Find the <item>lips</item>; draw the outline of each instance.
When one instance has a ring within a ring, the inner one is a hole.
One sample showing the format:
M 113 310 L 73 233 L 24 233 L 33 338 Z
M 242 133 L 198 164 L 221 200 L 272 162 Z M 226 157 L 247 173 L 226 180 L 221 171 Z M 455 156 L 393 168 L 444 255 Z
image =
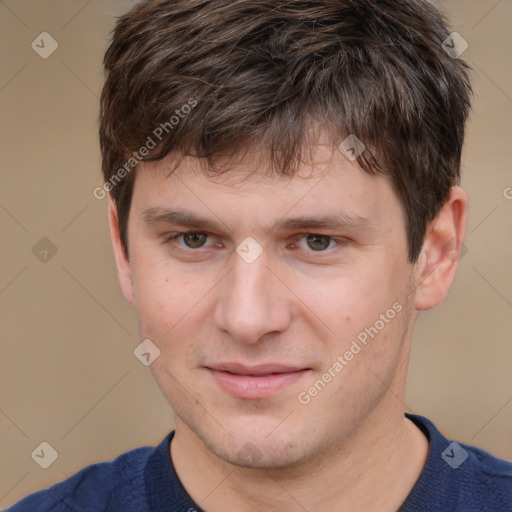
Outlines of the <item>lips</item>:
M 254 366 L 251 367 L 236 363 L 223 363 L 207 367 L 213 370 L 228 372 L 232 374 L 241 375 L 264 376 L 274 374 L 291 373 L 303 370 L 306 368 L 285 365 L 273 364 L 266 364 Z
M 311 369 L 302 367 L 277 364 L 265 364 L 254 366 L 247 366 L 237 363 L 221 363 L 206 367 L 216 383 L 225 391 L 238 398 L 253 399 L 269 398 L 276 395 L 285 388 L 300 380 Z

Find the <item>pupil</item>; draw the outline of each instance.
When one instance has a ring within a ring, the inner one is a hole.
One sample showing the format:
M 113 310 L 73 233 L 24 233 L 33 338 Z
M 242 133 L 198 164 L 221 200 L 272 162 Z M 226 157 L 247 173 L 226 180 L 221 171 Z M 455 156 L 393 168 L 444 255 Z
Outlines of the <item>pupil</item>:
M 200 247 L 204 242 L 204 239 L 203 239 L 205 235 L 202 233 L 187 233 L 184 238 L 186 245 L 188 245 L 194 248 Z M 191 242 L 191 245 L 188 243 Z
M 312 240 L 316 241 L 313 243 L 317 243 L 319 239 L 323 239 L 324 243 L 323 244 L 320 242 L 321 247 L 318 246 L 318 245 L 310 247 L 314 250 L 322 250 L 328 247 L 329 243 L 329 237 L 324 235 L 312 235 L 308 236 L 308 243 Z

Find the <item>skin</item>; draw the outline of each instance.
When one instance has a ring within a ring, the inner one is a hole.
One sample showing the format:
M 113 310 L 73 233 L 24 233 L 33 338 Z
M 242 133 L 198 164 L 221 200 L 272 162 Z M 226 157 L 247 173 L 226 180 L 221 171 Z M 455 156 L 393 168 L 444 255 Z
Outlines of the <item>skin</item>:
M 467 199 L 463 189 L 453 186 L 448 200 L 428 228 L 420 258 L 414 265 L 408 261 L 405 221 L 400 202 L 385 177 L 371 177 L 321 138 L 312 162 L 302 163 L 299 174 L 290 180 L 264 176 L 266 159 L 256 148 L 239 159 L 225 176 L 207 179 L 196 159 L 186 157 L 176 171 L 170 175 L 171 158 L 142 164 L 137 172 L 128 226 L 130 258 L 126 258 L 120 242 L 116 208 L 110 201 L 110 227 L 120 283 L 124 294 L 136 309 L 141 339 L 149 338 L 161 352 L 151 366 L 155 379 L 176 413 L 176 432 L 170 451 L 179 479 L 196 503 L 209 512 L 232 510 L 242 511 L 365 510 L 395 511 L 400 507 L 421 474 L 428 454 L 428 442 L 422 432 L 404 416 L 404 392 L 411 342 L 417 311 L 430 309 L 444 299 L 453 281 L 458 261 L 446 247 L 464 239 Z M 257 400 L 233 397 L 217 384 L 206 366 L 221 362 L 237 362 L 248 365 L 278 363 L 308 368 L 301 378 L 272 397 Z M 188 246 L 184 237 L 166 242 L 166 235 L 202 229 L 145 220 L 143 212 L 156 207 L 190 210 L 219 222 L 220 228 Z M 298 394 L 308 390 L 349 347 L 358 334 L 374 324 L 396 302 L 403 307 L 308 404 L 299 403 Z M 322 229 L 271 230 L 270 226 L 278 219 L 340 212 L 349 212 L 369 219 L 367 225 Z M 264 252 L 249 264 L 235 250 L 248 235 L 255 239 Z M 307 241 L 310 233 L 334 237 L 326 239 Z

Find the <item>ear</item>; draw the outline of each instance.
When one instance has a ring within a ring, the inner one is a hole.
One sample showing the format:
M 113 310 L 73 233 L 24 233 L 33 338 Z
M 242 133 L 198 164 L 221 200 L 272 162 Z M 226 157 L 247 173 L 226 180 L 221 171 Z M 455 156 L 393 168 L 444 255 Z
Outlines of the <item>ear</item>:
M 109 217 L 110 231 L 113 247 L 117 270 L 119 282 L 124 296 L 129 302 L 133 303 L 133 299 L 134 295 L 133 291 L 132 274 L 130 263 L 126 256 L 123 245 L 121 241 L 117 208 L 111 196 L 109 194 Z
M 415 306 L 417 310 L 427 310 L 441 302 L 446 296 L 453 282 L 458 265 L 459 255 L 464 238 L 467 216 L 467 197 L 464 191 L 459 186 L 452 186 L 449 197 L 434 220 L 429 224 L 424 240 L 422 250 L 416 265 L 416 289 Z

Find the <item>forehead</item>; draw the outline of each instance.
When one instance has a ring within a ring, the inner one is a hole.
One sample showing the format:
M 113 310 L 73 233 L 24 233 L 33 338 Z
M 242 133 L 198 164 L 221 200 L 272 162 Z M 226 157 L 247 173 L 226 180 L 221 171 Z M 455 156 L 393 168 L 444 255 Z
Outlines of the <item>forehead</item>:
M 259 223 L 269 231 L 278 226 L 275 220 L 284 216 L 297 218 L 301 217 L 302 225 L 313 212 L 317 216 L 331 217 L 331 222 L 335 216 L 343 221 L 356 223 L 360 226 L 382 223 L 391 210 L 400 210 L 400 204 L 387 179 L 381 176 L 372 176 L 365 172 L 355 163 L 350 161 L 340 151 L 333 151 L 332 146 L 319 146 L 313 161 L 301 163 L 293 177 L 269 173 L 269 164 L 257 149 L 247 153 L 239 159 L 218 160 L 217 166 L 226 171 L 221 174 L 208 176 L 203 165 L 197 158 L 185 157 L 175 169 L 175 161 L 169 156 L 162 160 L 144 163 L 137 171 L 132 202 L 133 213 L 150 221 L 164 216 L 167 209 L 167 221 L 172 217 L 172 212 L 187 212 L 189 219 L 194 212 L 205 221 L 208 217 L 220 221 L 229 217 L 231 222 Z M 291 220 L 286 227 L 293 229 Z

